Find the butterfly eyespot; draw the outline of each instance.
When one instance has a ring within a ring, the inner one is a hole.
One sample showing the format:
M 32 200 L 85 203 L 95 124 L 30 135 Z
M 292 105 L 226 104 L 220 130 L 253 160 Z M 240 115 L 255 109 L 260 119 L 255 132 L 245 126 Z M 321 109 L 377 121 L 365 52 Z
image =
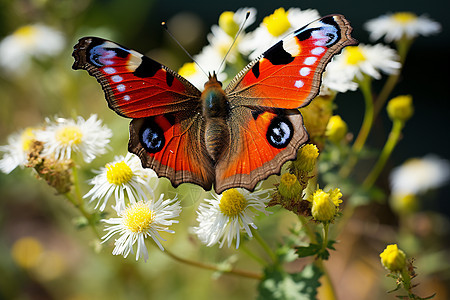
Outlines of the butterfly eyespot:
M 294 133 L 293 127 L 291 122 L 287 118 L 283 117 L 275 117 L 271 122 L 267 130 L 266 136 L 269 144 L 275 148 L 284 148 L 288 145 L 292 138 Z
M 140 130 L 139 137 L 141 143 L 145 150 L 150 153 L 156 153 L 162 150 L 165 144 L 165 140 L 164 133 L 160 126 L 154 122 L 153 117 L 144 123 Z

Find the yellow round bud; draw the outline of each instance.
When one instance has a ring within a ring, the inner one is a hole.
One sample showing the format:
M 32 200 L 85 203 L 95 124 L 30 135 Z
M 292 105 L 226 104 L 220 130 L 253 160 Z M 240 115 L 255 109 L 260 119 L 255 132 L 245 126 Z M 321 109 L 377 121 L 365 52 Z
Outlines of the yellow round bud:
M 312 172 L 310 171 L 314 170 L 319 153 L 317 146 L 313 144 L 306 144 L 298 151 L 297 158 L 293 163 L 294 167 L 299 170 L 307 172 Z
M 330 118 L 327 125 L 325 134 L 328 138 L 331 141 L 336 144 L 337 144 L 344 138 L 347 133 L 348 128 L 346 122 L 342 120 L 341 116 L 335 115 Z
M 281 176 L 280 184 L 278 187 L 278 191 L 282 197 L 286 198 L 287 199 L 297 199 L 301 197 L 302 193 L 302 189 L 300 184 L 297 178 L 294 174 L 286 173 Z
M 404 252 L 398 248 L 397 244 L 392 244 L 387 246 L 385 250 L 380 254 L 381 262 L 386 269 L 393 272 L 398 272 L 402 270 L 406 265 L 406 256 Z
M 401 95 L 403 96 L 398 96 L 390 100 L 387 105 L 387 110 L 388 114 L 391 119 L 391 120 L 395 120 L 406 121 L 412 117 L 414 110 L 414 108 L 412 102 L 412 97 L 409 95 Z
M 390 202 L 392 209 L 396 212 L 400 214 L 405 214 L 414 212 L 418 210 L 419 206 L 419 202 L 417 196 L 413 194 L 393 194 L 391 197 L 391 202 Z
M 224 31 L 226 33 L 230 36 L 233 37 L 235 36 L 239 29 L 239 24 L 237 24 L 234 20 L 234 12 L 229 11 L 225 11 L 220 15 L 218 23 L 219 25 Z
M 323 222 L 329 222 L 333 220 L 337 212 L 337 207 L 334 203 L 332 198 L 329 193 L 327 193 L 320 189 L 319 189 L 314 192 L 314 194 L 310 196 L 308 200 L 312 203 L 311 212 L 313 217 L 316 221 Z

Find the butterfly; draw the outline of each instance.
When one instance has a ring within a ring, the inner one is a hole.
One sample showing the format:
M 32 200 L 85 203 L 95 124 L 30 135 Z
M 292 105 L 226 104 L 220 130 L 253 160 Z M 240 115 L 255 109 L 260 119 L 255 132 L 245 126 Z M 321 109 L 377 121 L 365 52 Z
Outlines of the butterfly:
M 223 89 L 215 73 L 210 74 L 202 92 L 195 87 L 187 80 L 169 68 L 137 52 L 105 39 L 94 37 L 82 37 L 74 47 L 73 56 L 75 60 L 72 69 L 84 69 L 101 84 L 109 107 L 119 115 L 132 119 L 129 127 L 130 135 L 128 150 L 140 157 L 143 167 L 151 168 L 161 177 L 167 177 L 175 187 L 182 183 L 194 183 L 209 191 L 213 187 L 218 194 L 229 188 L 242 187 L 252 191 L 258 182 L 273 174 L 280 173 L 281 167 L 286 161 L 295 159 L 298 149 L 309 140 L 299 108 L 306 106 L 319 92 L 322 74 L 327 63 L 346 46 L 358 43 L 351 36 L 352 27 L 343 15 L 329 15 L 300 28 L 277 43 L 251 62 Z

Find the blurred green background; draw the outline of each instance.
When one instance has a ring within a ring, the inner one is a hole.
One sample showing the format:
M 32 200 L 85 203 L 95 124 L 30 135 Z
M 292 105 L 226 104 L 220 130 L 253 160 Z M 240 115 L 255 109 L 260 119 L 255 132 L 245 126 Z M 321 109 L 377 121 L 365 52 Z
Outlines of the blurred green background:
M 206 35 L 223 11 L 253 5 L 258 11 L 257 20 L 250 29 L 255 28 L 263 18 L 279 7 L 315 8 L 323 15 L 340 12 L 350 20 L 354 28 L 354 37 L 363 43 L 368 43 L 368 34 L 362 27 L 365 22 L 387 12 L 412 11 L 419 15 L 425 13 L 442 25 L 442 32 L 435 36 L 418 38 L 408 56 L 402 78 L 392 96 L 412 93 L 416 112 L 405 128 L 403 139 L 396 149 L 387 169 L 378 183 L 388 189 L 388 170 L 409 158 L 434 153 L 450 160 L 450 144 L 448 136 L 450 65 L 449 1 L 443 1 L 254 1 L 136 1 L 0 0 L 0 39 L 10 34 L 19 26 L 35 23 L 42 23 L 61 30 L 66 35 L 67 46 L 62 53 L 50 61 L 41 62 L 23 77 L 14 77 L 4 72 L 0 72 L 0 144 L 6 144 L 8 134 L 25 127 L 42 123 L 44 118 L 56 116 L 73 117 L 80 115 L 86 118 L 94 112 L 114 131 L 111 152 L 91 165 L 98 168 L 115 155 L 125 155 L 127 147 L 128 122 L 109 110 L 98 84 L 84 72 L 72 70 L 71 48 L 81 36 L 95 35 L 110 39 L 146 54 L 175 70 L 189 60 L 161 28 L 160 21 L 167 21 L 170 29 L 193 55 L 207 43 Z M 28 170 L 17 170 L 11 175 L 0 174 L 0 299 L 210 299 L 253 299 L 256 294 L 257 281 L 226 276 L 215 279 L 212 272 L 181 265 L 152 248 L 148 263 L 134 261 L 133 254 L 127 259 L 111 255 L 111 244 L 102 248 L 93 244 L 90 231 L 75 229 L 76 211 L 63 198 L 53 194 L 42 181 L 35 180 Z M 385 206 L 379 205 L 359 212 L 355 227 L 344 235 L 329 265 L 341 299 L 395 299 L 384 292 L 393 287 L 385 279 L 376 253 L 369 258 L 366 246 L 390 236 L 396 223 L 392 213 Z M 450 215 L 449 186 L 438 191 L 423 206 L 424 213 L 416 218 L 423 243 L 438 243 L 435 249 L 448 249 L 448 220 L 442 216 Z M 185 200 L 182 221 L 173 228 L 178 233 L 164 244 L 182 256 L 205 261 L 221 261 L 237 253 L 233 250 L 203 247 L 188 234 L 188 227 L 195 224 L 195 206 Z M 448 299 L 449 270 L 439 270 L 439 261 L 443 256 L 437 256 L 422 264 L 421 272 L 430 275 L 421 277 L 423 295 L 439 291 L 437 299 Z M 33 236 L 42 246 L 42 260 L 36 269 L 20 268 L 11 258 L 11 249 L 16 241 L 25 236 Z M 337 112 L 348 122 L 350 131 L 357 131 L 362 120 L 364 107 L 358 91 L 337 95 Z M 274 245 L 295 221 L 294 215 L 275 209 L 272 217 L 262 219 L 258 224 L 267 239 Z M 376 149 L 382 147 L 391 125 L 384 111 L 368 144 Z M 377 227 L 358 232 L 358 219 L 372 218 Z M 252 269 L 256 265 L 244 257 L 239 258 L 239 267 Z M 293 264 L 292 270 L 300 269 L 302 264 Z M 92 174 L 85 171 L 83 179 L 87 180 Z M 373 268 L 379 271 L 379 277 L 373 277 Z

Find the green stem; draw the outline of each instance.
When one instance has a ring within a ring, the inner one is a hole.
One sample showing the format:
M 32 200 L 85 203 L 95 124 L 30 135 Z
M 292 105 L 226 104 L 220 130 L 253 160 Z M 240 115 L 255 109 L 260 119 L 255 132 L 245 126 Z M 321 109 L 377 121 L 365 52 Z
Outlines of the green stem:
M 315 263 L 317 267 L 318 267 L 322 270 L 324 279 L 324 283 L 323 286 L 328 288 L 328 290 L 324 292 L 327 300 L 337 300 L 337 294 L 328 272 L 324 265 L 323 261 L 322 259 L 318 259 Z
M 316 239 L 315 233 L 311 228 L 308 223 L 308 220 L 303 216 L 302 215 L 298 215 L 298 218 L 302 225 L 302 229 L 303 227 L 307 235 L 310 240 L 310 243 L 316 243 L 317 240 Z
M 258 231 L 252 228 L 251 229 L 252 233 L 254 237 L 261 246 L 269 256 L 276 265 L 278 263 L 278 259 L 276 255 L 265 241 L 260 235 Z
M 267 266 L 268 264 L 265 260 L 261 258 L 251 251 L 243 244 L 240 245 L 240 250 L 244 252 L 246 254 L 251 258 L 260 264 L 264 266 Z
M 203 262 L 192 261 L 178 256 L 166 249 L 162 252 L 169 256 L 173 259 L 179 262 L 200 268 L 219 272 L 226 274 L 249 278 L 260 280 L 262 279 L 262 275 L 260 274 L 255 273 L 237 269 L 225 270 L 224 270 L 220 268 L 215 265 L 202 263 Z
M 363 79 L 359 83 L 360 88 L 363 94 L 365 102 L 365 112 L 364 116 L 363 123 L 356 139 L 352 147 L 352 152 L 348 160 L 346 165 L 343 166 L 339 172 L 340 177 L 347 178 L 357 161 L 360 153 L 366 141 L 372 127 L 374 118 L 374 109 L 373 98 L 371 88 L 371 81 L 370 77 L 365 75 Z
M 386 163 L 397 143 L 400 137 L 402 129 L 404 125 L 404 122 L 399 120 L 393 120 L 393 126 L 385 145 L 381 153 L 379 158 L 374 167 L 363 183 L 363 187 L 368 188 L 372 187 L 379 175 L 383 169 Z
M 324 229 L 323 227 L 324 232 L 323 241 L 322 249 L 325 250 L 326 250 L 328 243 L 328 237 L 329 227 L 329 223 L 324 223 L 323 225 Z
M 74 206 L 74 207 L 78 209 L 79 211 L 88 222 L 93 232 L 99 240 L 100 238 L 101 240 L 101 236 L 96 227 L 96 225 L 93 219 L 92 220 L 92 215 L 87 212 L 84 207 L 83 203 L 77 202 L 69 193 L 65 193 L 64 195 Z
M 408 52 L 414 40 L 415 39 L 409 39 L 404 37 L 399 41 L 397 43 L 397 51 L 399 56 L 399 60 L 401 64 L 401 66 L 397 73 L 389 76 L 389 77 L 382 89 L 380 93 L 374 102 L 374 117 L 376 118 L 380 112 L 388 98 L 391 93 L 396 85 L 400 77 L 406 58 Z

